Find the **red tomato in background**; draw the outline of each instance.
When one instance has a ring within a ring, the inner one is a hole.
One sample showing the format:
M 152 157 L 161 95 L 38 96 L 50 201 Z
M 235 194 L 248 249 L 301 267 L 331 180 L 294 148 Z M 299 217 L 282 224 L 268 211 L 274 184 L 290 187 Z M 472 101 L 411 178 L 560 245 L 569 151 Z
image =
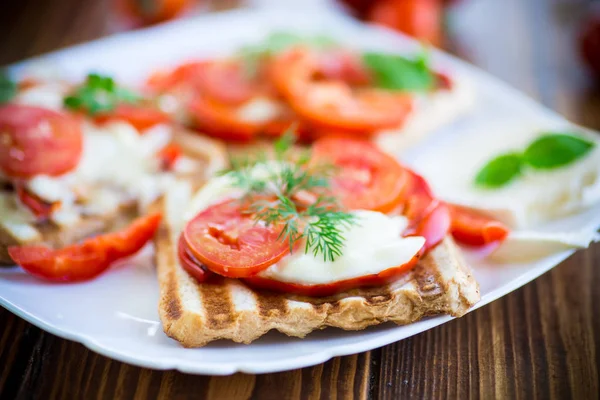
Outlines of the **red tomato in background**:
M 437 46 L 441 43 L 442 29 L 442 3 L 438 0 L 382 0 L 375 4 L 368 14 L 367 18 L 369 21 L 401 31 L 418 39 Z
M 584 28 L 580 37 L 580 51 L 583 59 L 594 74 L 595 74 L 596 78 L 600 80 L 600 11 L 598 11 L 584 24 Z
M 148 25 L 163 22 L 174 18 L 180 15 L 189 9 L 194 4 L 194 0 L 115 0 L 117 11 L 129 18 L 136 24 L 143 25 Z
M 34 176 L 43 174 L 55 176 L 68 172 L 77 166 L 83 149 L 83 137 L 79 122 L 76 118 L 70 115 L 38 107 L 14 104 L 8 104 L 0 107 L 0 170 L 7 175 L 16 178 L 30 178 Z

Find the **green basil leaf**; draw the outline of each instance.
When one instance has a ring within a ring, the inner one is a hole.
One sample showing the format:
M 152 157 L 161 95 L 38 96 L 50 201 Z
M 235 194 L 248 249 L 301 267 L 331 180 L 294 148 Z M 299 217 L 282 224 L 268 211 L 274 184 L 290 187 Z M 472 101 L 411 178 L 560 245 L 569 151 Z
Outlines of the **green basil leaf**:
M 374 76 L 376 85 L 381 88 L 390 90 L 415 92 L 428 91 L 434 87 L 435 81 L 435 77 L 429 66 L 429 62 L 425 53 L 412 60 L 401 56 L 381 53 L 368 52 L 363 54 L 363 60 Z
M 530 166 L 537 169 L 551 169 L 561 167 L 571 163 L 582 157 L 590 151 L 596 144 L 589 140 L 575 134 L 557 133 L 550 132 L 544 134 L 531 143 L 525 151 L 524 156 L 525 162 Z
M 17 91 L 17 83 L 11 79 L 5 71 L 0 71 L 0 104 L 7 103 L 16 95 Z
M 119 103 L 135 103 L 143 99 L 135 92 L 118 86 L 112 77 L 92 73 L 88 75 L 86 81 L 72 93 L 63 100 L 64 106 L 71 109 L 84 111 L 91 115 L 105 112 L 109 112 L 115 109 Z
M 520 175 L 523 164 L 523 156 L 519 153 L 514 152 L 501 155 L 491 160 L 479 171 L 475 178 L 475 184 L 478 186 L 488 188 L 496 188 L 504 186 Z

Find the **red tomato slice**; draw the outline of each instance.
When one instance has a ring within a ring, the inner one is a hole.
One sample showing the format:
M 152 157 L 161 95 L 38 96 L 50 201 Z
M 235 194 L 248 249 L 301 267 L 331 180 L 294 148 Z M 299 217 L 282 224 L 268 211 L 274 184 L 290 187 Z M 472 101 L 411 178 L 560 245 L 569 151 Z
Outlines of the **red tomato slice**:
M 497 242 L 503 241 L 508 235 L 510 231 L 509 228 L 500 222 L 491 218 L 475 212 L 466 208 L 455 205 L 449 205 L 452 223 L 451 230 L 453 237 L 459 242 L 467 245 L 476 246 L 482 246 Z
M 253 287 L 287 293 L 316 297 L 323 297 L 346 291 L 350 289 L 362 287 L 381 286 L 385 285 L 396 280 L 402 275 L 411 270 L 417 264 L 420 254 L 416 254 L 408 263 L 387 269 L 377 274 L 373 274 L 326 284 L 307 285 L 285 282 L 254 276 L 243 279 L 246 283 Z
M 179 260 L 183 268 L 199 282 L 205 282 L 217 276 L 218 276 L 204 266 L 193 256 L 189 250 L 188 246 L 183 235 L 181 235 L 178 242 L 178 252 Z
M 102 124 L 111 121 L 125 121 L 129 123 L 141 132 L 156 125 L 163 123 L 168 123 L 170 120 L 169 116 L 155 108 L 146 106 L 138 106 L 130 104 L 119 104 L 113 111 L 95 116 L 95 121 Z
M 188 109 L 195 122 L 199 129 L 214 137 L 218 137 L 225 140 L 242 141 L 248 141 L 256 137 L 263 129 L 265 124 L 261 122 L 244 121 L 237 115 L 238 107 L 220 103 L 203 96 L 198 96 L 190 104 Z
M 83 138 L 79 123 L 74 117 L 47 109 L 25 105 L 10 104 L 0 107 L 0 170 L 11 177 L 20 178 L 30 178 L 36 175 L 45 174 L 55 176 L 68 172 L 78 165 L 83 146 Z
M 140 250 L 153 236 L 159 225 L 161 218 L 159 212 L 137 219 L 122 231 L 100 235 L 86 240 L 79 244 L 75 244 L 61 249 L 56 250 L 43 246 L 17 246 L 9 247 L 8 251 L 13 261 L 29 273 L 41 278 L 53 281 L 72 282 L 92 279 L 102 273 L 116 260 L 130 256 Z
M 320 130 L 339 130 L 355 135 L 365 136 L 386 128 L 396 128 L 402 124 L 413 108 L 413 100 L 410 95 L 375 89 L 363 89 L 355 90 L 351 81 L 340 79 L 328 79 L 318 53 L 305 48 L 296 48 L 277 57 L 272 62 L 270 75 L 276 88 L 286 99 L 293 110 Z
M 191 254 L 201 263 L 214 272 L 220 275 L 233 278 L 249 277 L 267 268 L 290 252 L 288 241 L 280 239 L 281 227 L 272 225 L 268 227 L 254 222 L 251 215 L 241 213 L 238 200 L 230 200 L 223 203 L 210 207 L 199 214 L 186 225 L 183 234 Z
M 16 192 L 18 197 L 22 204 L 26 206 L 34 215 L 38 221 L 42 221 L 48 219 L 54 210 L 60 207 L 60 202 L 49 202 L 44 200 L 28 190 L 25 186 L 21 184 L 16 184 Z
M 244 66 L 241 61 L 233 60 L 217 60 L 205 63 L 204 67 L 198 75 L 198 80 L 199 88 L 203 94 L 217 101 L 228 104 L 241 104 L 266 91 L 264 86 L 259 83 L 257 79 L 252 79 L 244 70 Z
M 177 161 L 182 155 L 182 150 L 180 146 L 175 143 L 170 143 L 158 152 L 157 156 L 161 163 L 161 168 L 166 171 L 168 171 L 172 169 Z
M 441 40 L 442 30 L 442 4 L 437 0 L 381 0 L 376 3 L 369 13 L 368 20 L 384 26 L 399 30 L 407 34 L 434 45 L 439 45 Z
M 238 60 L 204 60 L 189 62 L 181 65 L 170 72 L 158 72 L 151 76 L 147 83 L 152 90 L 161 92 L 174 89 L 179 86 L 186 86 L 189 91 L 206 96 L 215 101 L 231 105 L 240 104 L 249 100 L 253 97 L 268 92 L 267 82 L 258 78 L 251 78 L 245 73 L 243 63 Z
M 124 14 L 131 19 L 137 24 L 143 25 L 152 24 L 169 20 L 176 17 L 184 12 L 192 6 L 194 2 L 190 0 L 114 0 L 117 10 Z
M 394 158 L 382 152 L 369 142 L 350 139 L 336 138 L 324 138 L 315 142 L 313 148 L 313 161 L 314 165 L 323 164 L 332 164 L 338 168 L 338 172 L 332 179 L 332 193 L 349 209 L 362 209 L 378 211 L 385 213 L 389 212 L 396 208 L 403 198 L 405 189 L 409 181 L 410 175 Z

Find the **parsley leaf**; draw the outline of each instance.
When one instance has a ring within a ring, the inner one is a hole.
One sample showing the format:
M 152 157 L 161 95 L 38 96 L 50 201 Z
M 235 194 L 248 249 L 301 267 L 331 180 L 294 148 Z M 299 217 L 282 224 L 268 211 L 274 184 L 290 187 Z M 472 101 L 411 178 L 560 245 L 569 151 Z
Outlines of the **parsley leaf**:
M 70 95 L 64 98 L 63 102 L 66 107 L 75 110 L 81 110 L 91 115 L 105 112 L 109 112 L 115 109 L 119 103 L 135 103 L 141 100 L 139 95 L 127 89 L 118 86 L 112 77 L 95 74 L 89 74 L 84 84 L 80 86 Z
M 523 158 L 521 154 L 515 152 L 501 155 L 488 162 L 478 173 L 475 178 L 475 184 L 482 187 L 493 188 L 504 186 L 521 174 L 523 163 Z
M 429 66 L 429 61 L 427 53 L 423 52 L 413 60 L 397 55 L 371 52 L 363 53 L 363 61 L 373 74 L 377 86 L 384 89 L 399 91 L 418 92 L 431 90 L 435 84 L 435 76 Z
M 6 71 L 0 70 L 0 104 L 7 103 L 16 95 L 17 91 L 17 83 L 11 79 Z
M 595 143 L 576 135 L 560 133 L 545 133 L 530 144 L 525 151 L 524 156 L 525 160 L 529 166 L 538 169 L 551 169 L 560 167 L 571 163 L 587 154 L 595 145 Z

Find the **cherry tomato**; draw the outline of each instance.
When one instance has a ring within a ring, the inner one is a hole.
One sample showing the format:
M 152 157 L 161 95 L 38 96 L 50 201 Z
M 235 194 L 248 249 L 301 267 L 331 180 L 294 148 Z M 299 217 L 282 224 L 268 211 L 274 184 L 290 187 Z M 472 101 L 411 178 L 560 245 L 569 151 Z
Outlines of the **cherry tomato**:
M 442 21 L 442 8 L 439 0 L 381 0 L 376 3 L 370 11 L 367 19 L 372 22 L 398 30 L 434 45 L 438 45 L 441 43 Z
M 28 208 L 34 215 L 38 221 L 42 221 L 48 219 L 54 210 L 60 207 L 60 202 L 50 202 L 46 201 L 28 190 L 25 186 L 21 184 L 16 184 L 16 192 L 18 197 L 22 204 Z
M 159 225 L 161 217 L 159 213 L 149 215 L 139 218 L 122 231 L 100 235 L 86 240 L 79 244 L 75 244 L 61 249 L 56 250 L 43 246 L 14 246 L 8 248 L 9 254 L 15 263 L 19 265 L 30 274 L 44 279 L 53 281 L 72 282 L 92 279 L 102 273 L 116 260 L 130 256 L 140 250 L 153 236 Z
M 362 209 L 378 211 L 386 213 L 396 208 L 403 198 L 410 176 L 402 166 L 392 157 L 382 152 L 369 142 L 350 139 L 332 138 L 324 138 L 315 142 L 312 150 L 314 164 L 333 164 L 337 169 L 337 173 L 332 179 L 331 191 L 349 209 Z
M 270 75 L 275 86 L 296 113 L 321 130 L 341 130 L 351 134 L 365 136 L 387 128 L 397 128 L 403 123 L 413 107 L 413 99 L 408 95 L 375 89 L 353 88 L 352 83 L 337 79 L 323 79 L 323 69 L 318 52 L 305 48 L 295 48 L 280 55 L 273 60 Z
M 108 113 L 103 113 L 94 117 L 96 123 L 105 123 L 109 121 L 125 121 L 129 123 L 141 132 L 156 125 L 169 122 L 170 120 L 169 116 L 155 108 L 147 106 L 140 106 L 129 104 L 119 104 L 114 110 Z
M 459 242 L 467 245 L 476 246 L 482 246 L 497 242 L 503 241 L 508 235 L 510 231 L 508 227 L 498 221 L 468 209 L 455 205 L 450 206 L 451 220 L 451 232 L 454 238 Z
M 170 143 L 159 151 L 157 155 L 161 163 L 162 170 L 168 171 L 172 169 L 177 161 L 182 155 L 182 150 L 180 146 L 175 143 Z
M 582 57 L 593 73 L 595 73 L 596 78 L 600 79 L 600 11 L 593 14 L 584 25 L 583 30 L 580 35 L 580 50 Z
M 289 243 L 279 237 L 282 227 L 277 225 L 266 226 L 256 223 L 250 215 L 241 212 L 239 200 L 231 200 L 212 206 L 200 213 L 186 225 L 183 234 L 190 252 L 195 258 L 212 271 L 220 275 L 233 278 L 249 277 L 267 268 L 289 253 Z
M 204 282 L 210 280 L 218 275 L 215 274 L 200 263 L 191 253 L 185 241 L 185 238 L 181 235 L 178 242 L 178 252 L 179 260 L 183 268 L 199 282 Z
M 78 165 L 83 146 L 83 137 L 79 123 L 74 117 L 54 111 L 37 107 L 13 104 L 9 104 L 0 107 L 0 170 L 11 177 L 28 178 L 42 174 L 55 176 L 68 172 Z
M 307 285 L 280 281 L 254 276 L 243 279 L 247 284 L 253 287 L 280 292 L 302 295 L 306 296 L 319 297 L 329 296 L 334 294 L 361 287 L 382 286 L 397 280 L 400 276 L 411 270 L 417 263 L 419 259 L 419 254 L 416 254 L 409 262 L 399 266 L 389 268 L 377 274 L 373 274 L 345 280 L 324 284 Z
M 143 25 L 157 23 L 169 20 L 178 16 L 187 10 L 193 3 L 191 0 L 114 0 L 119 10 L 134 20 L 135 23 Z

